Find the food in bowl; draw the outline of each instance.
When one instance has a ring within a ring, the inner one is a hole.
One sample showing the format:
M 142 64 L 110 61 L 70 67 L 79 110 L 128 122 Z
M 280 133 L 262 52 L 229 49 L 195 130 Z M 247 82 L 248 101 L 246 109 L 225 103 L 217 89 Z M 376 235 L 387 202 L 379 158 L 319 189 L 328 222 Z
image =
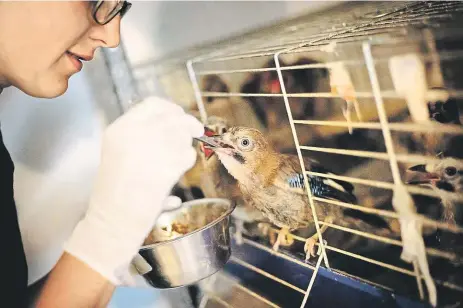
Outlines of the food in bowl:
M 160 216 L 152 230 L 146 238 L 143 245 L 149 245 L 175 239 L 200 229 L 217 220 L 228 211 L 229 207 L 215 202 L 208 202 L 177 210 L 165 212 Z

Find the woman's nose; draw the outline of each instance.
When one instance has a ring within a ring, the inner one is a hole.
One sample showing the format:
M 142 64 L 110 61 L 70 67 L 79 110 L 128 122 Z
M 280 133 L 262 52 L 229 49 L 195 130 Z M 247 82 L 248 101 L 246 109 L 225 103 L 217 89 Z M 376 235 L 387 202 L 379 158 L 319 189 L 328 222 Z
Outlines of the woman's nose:
M 119 46 L 120 41 L 120 25 L 121 17 L 117 16 L 106 25 L 95 25 L 91 31 L 90 37 L 94 40 L 101 41 L 101 47 L 107 47 L 111 48 Z

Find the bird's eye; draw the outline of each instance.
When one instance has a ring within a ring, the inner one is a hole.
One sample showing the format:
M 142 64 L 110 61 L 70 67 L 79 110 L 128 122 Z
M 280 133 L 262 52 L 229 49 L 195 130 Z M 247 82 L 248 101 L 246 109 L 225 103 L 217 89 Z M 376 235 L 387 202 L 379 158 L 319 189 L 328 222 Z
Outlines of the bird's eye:
M 445 170 L 445 174 L 448 176 L 454 176 L 457 172 L 456 168 L 454 167 L 447 167 Z
M 239 142 L 239 148 L 244 151 L 248 151 L 252 149 L 253 145 L 250 139 L 248 138 L 241 138 Z

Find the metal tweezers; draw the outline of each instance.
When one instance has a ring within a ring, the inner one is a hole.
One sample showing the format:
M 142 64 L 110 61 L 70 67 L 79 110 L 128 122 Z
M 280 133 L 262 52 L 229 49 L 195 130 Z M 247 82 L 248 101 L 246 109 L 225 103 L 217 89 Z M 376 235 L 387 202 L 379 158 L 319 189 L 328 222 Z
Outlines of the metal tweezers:
M 212 147 L 220 147 L 220 144 L 214 141 L 214 139 L 210 137 L 206 136 L 200 136 L 202 137 L 197 137 L 193 138 L 208 145 Z

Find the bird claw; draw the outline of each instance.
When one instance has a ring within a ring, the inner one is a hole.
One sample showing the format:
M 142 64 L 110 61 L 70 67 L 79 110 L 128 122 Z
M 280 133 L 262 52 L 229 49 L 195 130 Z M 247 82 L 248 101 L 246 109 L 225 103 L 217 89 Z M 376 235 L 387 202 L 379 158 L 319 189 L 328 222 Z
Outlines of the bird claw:
M 306 254 L 305 260 L 307 263 L 311 257 L 316 255 L 315 252 L 315 245 L 317 241 L 317 240 L 311 237 L 306 240 L 304 247 L 304 251 Z
M 272 248 L 274 251 L 278 251 L 280 245 L 286 246 L 290 246 L 294 243 L 294 239 L 287 229 L 286 231 L 283 229 L 279 231 L 278 234 L 277 238 Z
M 276 252 L 279 250 L 279 243 L 280 245 L 279 241 L 276 241 L 272 247 L 272 250 Z
M 305 261 L 307 262 L 309 261 L 311 257 L 315 257 L 316 255 L 320 255 L 322 251 L 321 248 L 321 246 L 319 245 L 317 250 L 315 253 L 315 248 L 317 241 L 317 239 L 310 237 L 312 238 L 307 239 L 305 244 L 304 247 L 304 251 L 306 254 Z M 327 245 L 327 241 L 325 240 L 323 240 L 324 245 Z
M 281 245 L 286 246 L 284 247 L 291 246 L 294 242 L 294 241 L 293 237 L 289 234 L 285 234 L 285 236 L 283 236 L 283 238 L 280 242 Z

